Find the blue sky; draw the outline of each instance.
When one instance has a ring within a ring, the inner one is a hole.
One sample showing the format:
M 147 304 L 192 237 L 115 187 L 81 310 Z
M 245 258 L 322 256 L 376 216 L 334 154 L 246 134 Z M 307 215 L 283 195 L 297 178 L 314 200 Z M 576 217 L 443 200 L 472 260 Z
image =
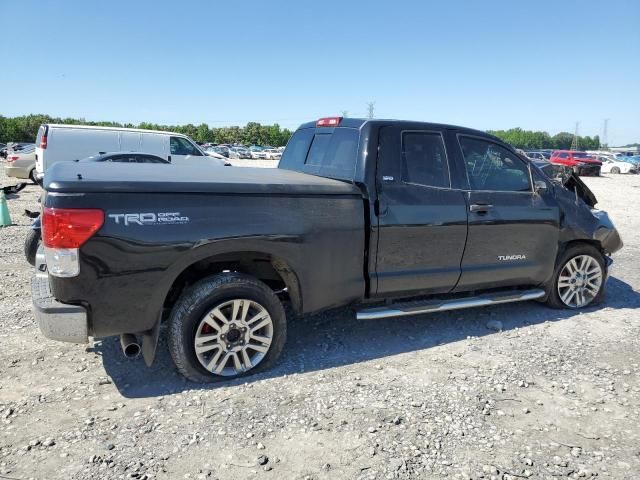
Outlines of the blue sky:
M 604 119 L 609 118 L 609 144 L 640 142 L 640 0 L 563 1 L 346 1 L 148 1 L 62 1 L 0 0 L 1 37 L 0 114 L 7 116 L 36 113 L 126 122 L 208 123 L 212 126 L 241 125 L 251 120 L 294 127 L 305 121 L 346 111 L 352 116 L 365 116 L 368 101 L 375 101 L 375 116 L 454 123 L 481 129 L 521 128 L 571 132 L 580 120 L 580 135 L 601 134 Z

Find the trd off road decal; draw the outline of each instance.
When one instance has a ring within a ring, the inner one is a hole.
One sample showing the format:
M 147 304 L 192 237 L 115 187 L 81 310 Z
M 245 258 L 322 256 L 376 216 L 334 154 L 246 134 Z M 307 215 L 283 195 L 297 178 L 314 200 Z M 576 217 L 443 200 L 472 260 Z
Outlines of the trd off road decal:
M 155 225 L 170 224 L 172 225 L 189 223 L 190 219 L 179 212 L 145 212 L 143 213 L 129 213 L 109 214 L 108 218 L 113 219 L 116 224 L 123 224 L 124 226 L 137 225 Z

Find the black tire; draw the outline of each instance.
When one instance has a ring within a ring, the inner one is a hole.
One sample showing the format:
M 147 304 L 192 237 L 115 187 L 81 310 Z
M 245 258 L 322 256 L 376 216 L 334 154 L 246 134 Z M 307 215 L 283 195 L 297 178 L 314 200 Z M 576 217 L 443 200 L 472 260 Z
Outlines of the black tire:
M 558 258 L 551 283 L 548 287 L 548 296 L 546 302 L 550 307 L 560 309 L 573 309 L 586 308 L 596 305 L 601 302 L 604 296 L 606 272 L 606 266 L 604 258 L 601 252 L 592 245 L 579 243 L 571 246 L 562 252 Z M 588 304 L 581 307 L 573 307 L 564 303 L 561 298 L 558 289 L 558 283 L 560 274 L 567 263 L 572 259 L 581 255 L 587 255 L 595 259 L 600 266 L 603 275 L 601 284 L 598 292 Z
M 36 255 L 41 241 L 41 232 L 38 228 L 38 230 L 31 229 L 27 236 L 25 240 L 24 247 L 24 251 L 25 257 L 27 261 L 30 265 L 35 266 Z
M 37 184 L 36 177 L 36 170 L 34 169 L 30 171 L 29 177 L 34 184 Z
M 620 174 L 620 169 L 617 167 L 612 167 L 610 171 L 613 174 Z
M 200 383 L 207 383 L 232 379 L 261 372 L 273 366 L 282 352 L 286 339 L 287 322 L 282 303 L 269 287 L 255 278 L 241 273 L 223 273 L 202 279 L 184 291 L 171 312 L 168 331 L 168 344 L 171 355 L 178 371 L 189 380 Z M 256 302 L 266 309 L 271 318 L 273 326 L 273 337 L 267 353 L 256 366 L 244 372 L 229 376 L 217 375 L 205 369 L 196 356 L 195 347 L 196 331 L 205 314 L 217 305 L 233 299 L 246 299 Z

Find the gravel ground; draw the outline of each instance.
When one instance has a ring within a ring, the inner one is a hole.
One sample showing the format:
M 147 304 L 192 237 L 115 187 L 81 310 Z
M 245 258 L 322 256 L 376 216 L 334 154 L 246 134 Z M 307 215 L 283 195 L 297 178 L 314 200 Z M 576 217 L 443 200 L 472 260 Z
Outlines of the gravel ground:
M 393 479 L 397 478 L 514 479 L 526 478 L 545 479 L 602 477 L 626 479 L 640 478 L 640 271 L 640 176 L 607 176 L 585 180 L 614 219 L 627 246 L 617 254 L 605 305 L 580 311 L 555 311 L 533 302 L 411 318 L 358 322 L 350 311 L 342 310 L 294 322 L 282 360 L 274 370 L 244 380 L 202 387 L 185 381 L 175 373 L 164 343 L 154 366 L 148 370 L 141 360 L 124 360 L 116 339 L 99 340 L 88 346 L 52 342 L 40 335 L 31 312 L 29 286 L 31 271 L 21 252 L 29 221 L 21 214 L 25 208 L 37 210 L 38 187 L 32 186 L 7 200 L 15 225 L 0 229 L 0 346 L 0 479 L 114 479 L 118 478 L 199 479 Z M 0 173 L 2 185 L 15 183 Z

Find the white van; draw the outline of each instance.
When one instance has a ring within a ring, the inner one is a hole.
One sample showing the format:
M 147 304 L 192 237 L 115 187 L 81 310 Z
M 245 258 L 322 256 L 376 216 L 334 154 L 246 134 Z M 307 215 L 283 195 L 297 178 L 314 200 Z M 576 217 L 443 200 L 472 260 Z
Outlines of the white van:
M 96 154 L 108 152 L 139 152 L 152 153 L 166 159 L 173 164 L 191 164 L 200 162 L 216 166 L 225 166 L 224 160 L 208 156 L 188 137 L 179 133 L 149 130 L 108 127 L 78 125 L 44 124 L 39 127 L 36 142 L 36 170 L 38 178 L 42 178 L 47 169 L 52 165 L 60 161 L 69 161 L 78 160 Z

